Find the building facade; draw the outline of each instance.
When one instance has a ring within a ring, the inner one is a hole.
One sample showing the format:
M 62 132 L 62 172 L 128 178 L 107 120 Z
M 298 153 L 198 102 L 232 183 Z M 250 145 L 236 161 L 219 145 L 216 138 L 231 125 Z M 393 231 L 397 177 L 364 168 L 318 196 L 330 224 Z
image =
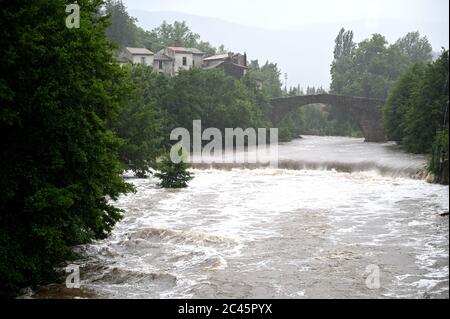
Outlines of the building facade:
M 132 48 L 128 47 L 117 57 L 120 64 L 142 64 L 152 66 L 155 71 L 161 74 L 165 74 L 169 76 L 176 76 L 181 70 L 189 70 L 193 68 L 213 69 L 222 68 L 226 74 L 231 76 L 236 79 L 242 78 L 246 73 L 248 69 L 247 64 L 247 58 L 246 54 L 234 53 L 230 52 L 225 54 L 216 55 L 205 58 L 203 52 L 195 48 L 173 47 L 168 47 L 159 51 L 155 54 L 149 50 L 144 48 Z
M 122 63 L 141 64 L 149 66 L 153 66 L 154 58 L 154 53 L 149 50 L 145 48 L 138 48 L 126 47 L 123 51 L 119 57 L 119 63 Z
M 225 54 L 215 55 L 204 59 L 203 64 L 204 69 L 214 69 L 219 68 L 223 69 L 226 74 L 229 75 L 238 80 L 243 77 L 246 73 L 248 69 L 247 62 L 247 58 L 246 54 L 234 53 L 230 52 Z

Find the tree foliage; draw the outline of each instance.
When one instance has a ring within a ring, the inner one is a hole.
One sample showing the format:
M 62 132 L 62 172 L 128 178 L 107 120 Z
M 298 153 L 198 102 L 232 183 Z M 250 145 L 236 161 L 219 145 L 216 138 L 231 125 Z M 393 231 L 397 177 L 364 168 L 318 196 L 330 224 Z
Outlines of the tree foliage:
M 353 32 L 341 29 L 335 41 L 334 58 L 331 68 L 331 74 L 332 78 L 331 87 L 331 92 L 337 94 L 351 95 L 378 98 L 386 98 L 394 82 L 410 67 L 416 63 L 426 63 L 431 61 L 431 55 L 432 49 L 426 37 L 421 37 L 419 32 L 412 32 L 401 38 L 395 44 L 389 45 L 385 37 L 379 34 L 375 34 L 369 39 L 364 40 L 358 44 L 353 43 Z
M 175 21 L 172 25 L 163 20 L 163 23 L 158 27 L 148 32 L 149 47 L 156 52 L 164 48 L 174 46 L 178 46 L 190 48 L 196 48 L 208 55 L 212 55 L 215 54 L 216 50 L 209 42 L 200 41 L 200 35 L 191 31 L 185 21 Z
M 140 65 L 126 68 L 127 76 L 126 80 L 131 84 L 129 91 L 123 98 L 123 102 L 124 108 L 117 118 L 111 122 L 111 127 L 123 141 L 119 149 L 119 158 L 125 165 L 126 169 L 132 170 L 138 177 L 145 177 L 164 147 L 164 136 L 168 136 L 166 129 L 167 123 L 165 114 L 161 107 L 168 87 L 168 79 L 164 76 L 157 73 L 151 67 Z
M 48 0 L 32 2 L 16 2 L 8 6 L 3 6 L 0 12 L 0 36 L 2 40 L 0 59 L 0 131 L 4 139 L 0 152 L 0 190 L 0 295 L 13 295 L 21 286 L 39 283 L 54 275 L 54 266 L 71 255 L 68 246 L 99 238 L 104 238 L 121 216 L 121 211 L 113 206 L 108 199 L 116 199 L 119 195 L 132 189 L 120 176 L 122 169 L 117 157 L 117 152 L 120 142 L 108 128 L 106 122 L 114 118 L 120 110 L 120 97 L 123 91 L 119 80 L 123 75 L 119 67 L 114 63 L 111 46 L 105 37 L 106 19 L 98 14 L 100 1 L 77 1 L 82 6 L 80 29 L 68 29 L 65 25 L 65 0 Z
M 185 188 L 188 186 L 188 182 L 193 179 L 192 174 L 188 171 L 189 165 L 185 160 L 180 161 L 179 163 L 175 163 L 171 160 L 169 155 L 164 155 L 161 161 L 158 165 L 159 172 L 155 173 L 155 177 L 160 178 L 160 186 L 164 188 Z
M 109 15 L 110 24 L 105 31 L 106 35 L 110 41 L 116 44 L 120 49 L 128 46 L 133 47 L 139 46 L 142 42 L 141 36 L 145 33 L 142 29 L 138 28 L 135 24 L 137 20 L 129 15 L 124 4 L 121 0 L 106 0 L 104 11 Z
M 166 47 L 177 46 L 192 48 L 196 48 L 208 55 L 212 55 L 216 53 L 216 49 L 208 42 L 202 41 L 199 34 L 192 32 L 185 21 L 175 21 L 172 25 L 163 20 L 161 25 L 149 31 L 146 31 L 136 25 L 137 19 L 129 15 L 122 0 L 106 0 L 104 12 L 110 16 L 110 24 L 106 31 L 106 34 L 109 40 L 117 45 L 120 50 L 126 47 L 144 47 L 156 52 Z M 220 47 L 223 49 L 223 45 Z
M 250 62 L 249 69 L 249 77 L 253 80 L 259 82 L 263 91 L 269 96 L 267 97 L 273 98 L 282 96 L 282 84 L 280 78 L 281 72 L 278 68 L 277 63 L 272 63 L 268 61 L 262 66 L 260 66 L 258 60 L 255 60 Z
M 171 79 L 171 83 L 165 106 L 165 108 L 170 119 L 171 129 L 177 127 L 183 127 L 191 130 L 193 120 L 202 120 L 202 127 L 214 127 L 224 131 L 225 128 L 232 127 L 239 127 L 243 128 L 252 127 L 257 127 L 264 119 L 263 110 L 260 108 L 266 105 L 256 105 L 257 97 L 247 85 L 251 84 L 243 81 L 236 81 L 231 77 L 226 75 L 223 70 L 204 70 L 195 68 L 191 70 L 180 72 L 178 76 Z
M 384 110 L 385 127 L 389 138 L 402 144 L 408 152 L 423 153 L 431 154 L 430 168 L 440 180 L 448 182 L 448 101 L 449 97 L 448 90 L 448 51 L 444 51 L 435 62 L 427 64 L 416 64 L 404 73 L 396 83 L 389 97 Z M 447 166 L 445 174 L 445 165 Z

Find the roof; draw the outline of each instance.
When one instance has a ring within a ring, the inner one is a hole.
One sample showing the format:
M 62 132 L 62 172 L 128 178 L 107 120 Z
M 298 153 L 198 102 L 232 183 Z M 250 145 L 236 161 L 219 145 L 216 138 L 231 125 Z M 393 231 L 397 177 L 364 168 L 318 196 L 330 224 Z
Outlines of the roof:
M 149 50 L 145 48 L 140 48 L 126 47 L 125 49 L 132 54 L 143 55 L 153 55 L 154 53 Z
M 175 52 L 180 53 L 187 53 L 203 55 L 205 53 L 195 48 L 176 47 L 169 47 L 167 48 Z
M 223 54 L 211 56 L 209 57 L 204 59 L 204 61 L 209 61 L 220 60 L 224 60 L 228 58 L 229 56 L 229 54 L 227 53 L 225 54 Z
M 189 48 L 190 51 L 194 54 L 202 55 L 205 53 L 200 50 L 196 48 Z
M 208 70 L 217 68 L 226 62 L 224 61 L 220 61 L 216 62 L 206 67 L 203 68 L 206 70 Z
M 154 59 L 156 61 L 172 61 L 173 59 L 165 54 L 164 55 L 164 50 L 161 50 L 159 51 L 155 54 Z
M 248 67 L 241 65 L 228 61 L 218 61 L 206 67 L 203 68 L 207 70 L 208 70 L 220 67 L 221 66 L 226 64 L 227 65 L 231 65 L 238 68 L 244 69 L 248 69 Z

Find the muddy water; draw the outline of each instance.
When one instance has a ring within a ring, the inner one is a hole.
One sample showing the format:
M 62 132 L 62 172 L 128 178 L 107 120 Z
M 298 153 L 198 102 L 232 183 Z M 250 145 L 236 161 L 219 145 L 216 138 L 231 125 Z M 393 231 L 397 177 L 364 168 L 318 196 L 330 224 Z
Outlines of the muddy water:
M 194 169 L 195 178 L 185 190 L 166 190 L 158 188 L 156 179 L 129 179 L 137 186 L 138 193 L 120 197 L 116 205 L 125 210 L 125 216 L 108 239 L 76 248 L 86 257 L 75 262 L 81 267 L 81 289 L 68 289 L 59 284 L 42 287 L 30 295 L 35 297 L 144 298 L 449 298 L 448 250 L 449 246 L 449 219 L 439 215 L 449 209 L 449 188 L 412 178 L 425 165 L 425 158 L 403 153 L 392 145 L 363 143 L 362 139 L 318 137 L 306 137 L 280 146 L 280 168 L 243 169 L 238 167 L 225 170 L 217 166 L 207 169 Z M 373 269 L 379 270 L 379 285 L 368 285 L 368 276 L 373 279 Z

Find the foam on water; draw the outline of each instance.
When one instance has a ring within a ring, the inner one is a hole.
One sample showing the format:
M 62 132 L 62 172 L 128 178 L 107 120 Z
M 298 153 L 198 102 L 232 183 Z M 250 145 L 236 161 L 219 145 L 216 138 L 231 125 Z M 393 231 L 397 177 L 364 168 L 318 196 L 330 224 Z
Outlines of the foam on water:
M 438 216 L 449 209 L 448 188 L 398 174 L 382 174 L 368 165 L 368 170 L 351 171 L 271 168 L 193 169 L 194 177 L 188 189 L 168 190 L 157 188 L 157 179 L 129 179 L 137 188 L 137 193 L 120 197 L 116 205 L 125 210 L 124 220 L 118 223 L 109 238 L 78 248 L 86 258 L 80 261 L 84 292 L 100 297 L 145 298 L 189 297 L 258 298 L 349 298 L 388 297 L 439 298 L 448 297 L 448 217 Z M 414 171 L 424 164 L 423 158 L 399 152 L 390 145 L 363 143 L 357 138 L 310 138 L 280 146 L 281 156 L 291 156 L 288 160 L 309 161 L 309 157 L 317 157 L 319 162 L 334 160 L 342 162 L 352 159 L 360 169 L 357 158 L 365 163 L 369 157 L 377 166 L 389 166 L 392 171 L 402 171 L 405 167 Z M 381 275 L 381 289 L 368 289 L 365 283 L 365 270 L 368 265 L 378 265 Z M 51 295 L 55 288 L 41 290 L 41 296 Z M 73 297 L 73 292 L 58 290 L 59 295 Z M 296 155 L 297 148 L 304 150 Z

